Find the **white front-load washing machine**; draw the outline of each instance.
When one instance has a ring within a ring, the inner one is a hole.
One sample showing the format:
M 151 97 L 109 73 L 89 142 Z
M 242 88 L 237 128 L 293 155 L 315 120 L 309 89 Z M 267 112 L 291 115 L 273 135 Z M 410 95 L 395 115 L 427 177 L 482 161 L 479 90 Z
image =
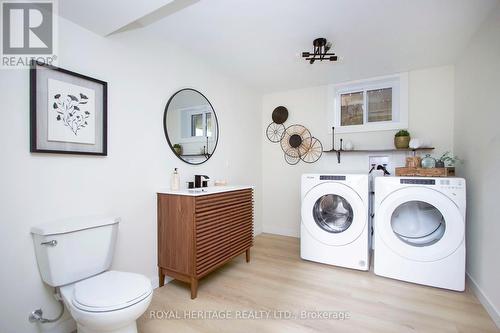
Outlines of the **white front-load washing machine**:
M 465 281 L 465 232 L 466 186 L 465 180 L 461 178 L 384 177 L 380 177 L 375 179 L 375 215 L 374 224 L 375 236 L 374 269 L 375 274 L 400 280 L 426 285 L 460 291 L 464 291 Z
M 302 199 L 301 212 L 301 218 L 300 251 L 302 259 L 360 270 L 369 270 L 369 256 L 368 239 L 369 235 L 368 216 L 368 174 L 303 174 L 302 178 L 301 195 Z

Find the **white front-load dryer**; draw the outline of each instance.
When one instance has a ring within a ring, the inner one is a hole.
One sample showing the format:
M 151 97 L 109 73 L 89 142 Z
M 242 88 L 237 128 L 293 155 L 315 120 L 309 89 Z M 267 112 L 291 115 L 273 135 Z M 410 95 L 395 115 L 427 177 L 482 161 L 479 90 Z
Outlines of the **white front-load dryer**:
M 368 225 L 368 174 L 303 174 L 302 178 L 301 195 L 302 200 L 301 209 L 301 218 L 300 251 L 302 259 L 360 270 L 369 270 Z
M 378 275 L 415 283 L 459 291 L 463 291 L 465 286 L 465 229 L 466 187 L 465 180 L 461 178 L 384 177 L 380 177 L 375 179 L 375 214 L 374 225 L 375 235 L 374 272 Z

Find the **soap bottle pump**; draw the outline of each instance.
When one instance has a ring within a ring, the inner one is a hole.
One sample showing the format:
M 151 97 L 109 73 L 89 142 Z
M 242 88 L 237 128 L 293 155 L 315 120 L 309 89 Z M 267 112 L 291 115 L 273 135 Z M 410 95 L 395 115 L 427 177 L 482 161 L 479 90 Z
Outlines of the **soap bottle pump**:
M 180 178 L 177 167 L 175 168 L 171 178 L 171 190 L 180 190 Z

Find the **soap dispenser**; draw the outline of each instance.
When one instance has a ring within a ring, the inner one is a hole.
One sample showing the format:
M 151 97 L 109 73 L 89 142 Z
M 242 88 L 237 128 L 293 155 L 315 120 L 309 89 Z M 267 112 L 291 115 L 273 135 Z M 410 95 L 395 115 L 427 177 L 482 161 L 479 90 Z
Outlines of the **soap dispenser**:
M 171 190 L 180 190 L 180 176 L 179 176 L 177 168 L 175 168 L 173 173 L 171 177 Z

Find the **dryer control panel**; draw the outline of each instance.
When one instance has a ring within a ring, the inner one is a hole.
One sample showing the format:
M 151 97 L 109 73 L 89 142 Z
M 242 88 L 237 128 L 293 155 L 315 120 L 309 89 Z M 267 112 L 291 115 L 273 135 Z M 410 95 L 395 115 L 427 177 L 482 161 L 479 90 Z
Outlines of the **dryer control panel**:
M 464 183 L 462 179 L 447 178 L 439 179 L 431 178 L 433 179 L 413 178 L 400 178 L 400 184 L 423 185 L 429 186 L 430 185 L 438 185 L 443 188 L 452 189 L 459 189 L 464 187 Z
M 427 185 L 435 185 L 436 183 L 435 179 L 418 179 L 412 178 L 408 179 L 402 178 L 404 179 L 400 179 L 400 183 L 403 184 L 410 184 Z
M 464 187 L 464 181 L 461 179 L 441 179 L 440 178 L 439 183 L 442 186 L 440 187 L 451 189 L 460 189 Z

